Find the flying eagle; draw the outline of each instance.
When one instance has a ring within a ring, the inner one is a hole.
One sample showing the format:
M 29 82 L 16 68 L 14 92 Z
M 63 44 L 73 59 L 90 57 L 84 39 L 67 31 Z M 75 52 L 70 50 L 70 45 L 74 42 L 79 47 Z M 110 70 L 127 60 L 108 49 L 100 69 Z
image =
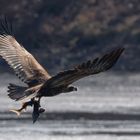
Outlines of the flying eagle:
M 71 85 L 71 84 L 80 79 L 90 75 L 97 74 L 101 72 L 103 72 L 111 68 L 116 62 L 124 50 L 124 48 L 119 48 L 112 51 L 106 54 L 101 57 L 98 57 L 81 64 L 69 70 L 64 71 L 57 74 L 53 76 L 50 76 L 49 74 L 37 61 L 21 44 L 19 44 L 12 33 L 12 29 L 11 26 L 12 25 L 7 22 L 6 18 L 0 20 L 0 55 L 10 66 L 14 71 L 18 78 L 26 84 L 26 86 L 22 86 L 11 83 L 9 84 L 8 89 L 8 96 L 12 99 L 16 101 L 22 101 L 24 102 L 21 108 L 17 110 L 11 110 L 19 115 L 21 111 L 27 107 L 28 106 L 34 106 L 33 117 L 34 122 L 35 122 L 40 113 L 44 112 L 45 110 L 44 109 L 40 107 L 40 101 L 41 97 L 55 96 L 61 93 L 66 93 L 74 91 L 77 91 L 77 88 Z

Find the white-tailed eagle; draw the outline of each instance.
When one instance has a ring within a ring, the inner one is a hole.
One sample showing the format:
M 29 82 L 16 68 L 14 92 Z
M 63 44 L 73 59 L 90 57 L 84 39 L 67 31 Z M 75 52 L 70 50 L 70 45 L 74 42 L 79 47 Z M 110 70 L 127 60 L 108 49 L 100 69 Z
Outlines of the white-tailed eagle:
M 10 110 L 17 113 L 18 114 L 29 105 L 34 105 L 34 110 L 33 121 L 35 122 L 37 118 L 39 115 L 39 113 L 44 112 L 44 108 L 40 108 L 40 98 L 43 97 L 53 96 L 57 95 L 61 93 L 66 93 L 74 91 L 78 90 L 77 89 L 77 88 L 71 85 L 71 84 L 80 79 L 85 77 L 103 72 L 111 68 L 116 62 L 124 50 L 124 48 L 119 48 L 112 51 L 106 54 L 101 57 L 98 57 L 81 64 L 69 70 L 64 71 L 59 73 L 54 76 L 50 76 L 48 73 L 37 61 L 22 45 L 18 43 L 13 35 L 11 30 L 11 26 L 7 21 L 6 19 L 1 19 L 0 34 L 0 55 L 10 66 L 18 77 L 20 79 L 28 86 L 25 86 L 25 87 L 13 84 L 10 83 L 8 87 L 8 92 L 9 92 L 8 96 L 12 99 L 16 101 L 24 100 L 24 104 L 23 105 L 20 109 L 16 110 Z M 25 101 L 26 99 L 30 100 L 26 102 Z

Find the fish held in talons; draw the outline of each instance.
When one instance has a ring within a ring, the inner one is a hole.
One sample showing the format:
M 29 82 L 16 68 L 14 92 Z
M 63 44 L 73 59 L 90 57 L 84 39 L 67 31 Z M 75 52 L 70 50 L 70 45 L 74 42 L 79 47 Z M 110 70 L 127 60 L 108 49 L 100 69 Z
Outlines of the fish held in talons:
M 12 110 L 8 110 L 10 111 L 17 114 L 17 116 L 20 116 L 21 115 L 21 111 L 23 110 L 20 109 L 10 109 Z
M 34 101 L 34 104 L 32 116 L 33 123 L 35 123 L 39 117 L 41 113 L 45 112 L 45 109 L 41 108 L 40 104 L 37 100 L 35 103 Z
M 12 109 L 9 111 L 16 113 L 18 117 L 19 115 L 20 117 L 21 112 L 25 109 L 26 111 L 27 106 L 32 106 L 34 103 L 32 99 L 31 101 L 23 103 L 22 107 L 19 109 Z

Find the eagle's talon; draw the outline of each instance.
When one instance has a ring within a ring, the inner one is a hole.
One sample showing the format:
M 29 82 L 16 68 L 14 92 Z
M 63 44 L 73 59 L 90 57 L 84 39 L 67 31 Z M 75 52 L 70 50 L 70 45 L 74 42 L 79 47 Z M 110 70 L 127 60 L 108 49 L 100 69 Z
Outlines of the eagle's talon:
M 41 113 L 45 112 L 45 109 L 44 108 L 40 108 L 39 111 L 39 113 Z

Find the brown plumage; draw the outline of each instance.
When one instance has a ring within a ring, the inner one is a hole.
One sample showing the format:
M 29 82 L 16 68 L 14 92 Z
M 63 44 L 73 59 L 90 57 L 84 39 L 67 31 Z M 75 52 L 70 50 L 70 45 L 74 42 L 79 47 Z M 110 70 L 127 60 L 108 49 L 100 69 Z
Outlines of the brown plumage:
M 19 113 L 21 111 L 29 105 L 36 105 L 37 107 L 36 103 L 38 103 L 38 107 L 40 107 L 40 98 L 44 96 L 54 96 L 61 93 L 65 93 L 78 90 L 77 89 L 76 87 L 70 86 L 72 83 L 84 77 L 106 71 L 107 70 L 111 68 L 116 62 L 122 53 L 124 49 L 125 48 L 120 48 L 116 49 L 100 58 L 100 57 L 88 61 L 70 70 L 64 71 L 59 73 L 52 77 L 48 74 L 48 73 L 36 60 L 24 47 L 17 42 L 15 38 L 12 34 L 11 31 L 11 27 L 6 20 L 1 20 L 1 24 L 0 45 L 0 55 L 3 59 L 7 60 L 6 61 L 14 71 L 19 78 L 20 79 L 27 85 L 26 87 L 22 87 L 14 84 L 9 84 L 8 89 L 9 94 L 8 95 L 10 98 L 17 101 L 22 100 L 31 99 L 31 101 L 27 102 L 23 105 L 21 109 L 17 110 L 13 110 L 11 111 Z M 35 108 L 34 110 L 39 110 Z

